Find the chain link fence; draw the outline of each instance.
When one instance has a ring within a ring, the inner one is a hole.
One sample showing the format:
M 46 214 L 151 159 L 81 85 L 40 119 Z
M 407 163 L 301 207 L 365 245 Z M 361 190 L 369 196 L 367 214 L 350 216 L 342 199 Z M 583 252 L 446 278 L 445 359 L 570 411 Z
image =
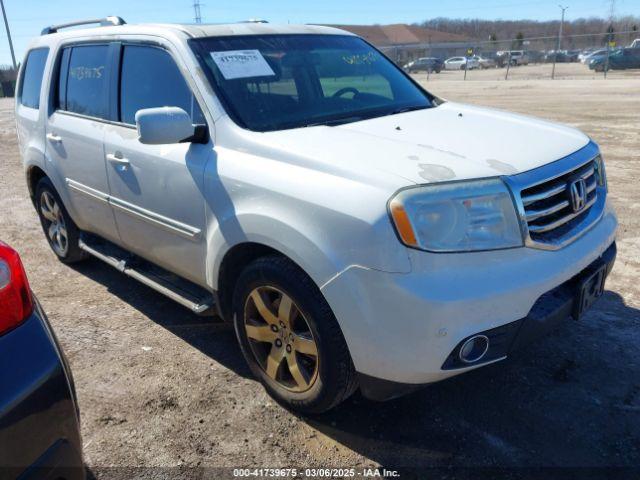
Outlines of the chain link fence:
M 640 33 L 634 30 L 618 32 L 557 36 L 525 37 L 503 40 L 494 38 L 483 41 L 453 42 L 390 46 L 379 48 L 395 63 L 411 73 L 426 73 L 428 77 L 435 73 L 445 72 L 448 78 L 475 79 L 496 79 L 525 78 L 529 79 L 621 76 L 640 79 Z

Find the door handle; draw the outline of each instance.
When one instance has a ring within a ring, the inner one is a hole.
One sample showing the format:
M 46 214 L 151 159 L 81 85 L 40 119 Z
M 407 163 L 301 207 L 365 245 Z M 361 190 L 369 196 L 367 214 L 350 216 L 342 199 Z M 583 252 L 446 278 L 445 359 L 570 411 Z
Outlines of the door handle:
M 46 135 L 47 139 L 53 143 L 60 143 L 62 142 L 62 138 L 60 136 L 56 135 L 53 133 L 47 133 Z
M 127 159 L 121 156 L 121 154 L 107 154 L 106 157 L 109 162 L 115 165 L 121 170 L 126 170 L 128 169 L 130 165 L 130 161 Z

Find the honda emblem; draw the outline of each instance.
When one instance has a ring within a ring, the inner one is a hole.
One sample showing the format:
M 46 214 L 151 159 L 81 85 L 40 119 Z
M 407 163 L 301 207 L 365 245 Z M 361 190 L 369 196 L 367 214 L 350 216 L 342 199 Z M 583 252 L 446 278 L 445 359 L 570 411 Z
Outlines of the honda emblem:
M 587 190 L 585 180 L 582 178 L 580 178 L 570 183 L 569 188 L 569 194 L 572 208 L 575 213 L 579 212 L 585 207 L 587 200 Z

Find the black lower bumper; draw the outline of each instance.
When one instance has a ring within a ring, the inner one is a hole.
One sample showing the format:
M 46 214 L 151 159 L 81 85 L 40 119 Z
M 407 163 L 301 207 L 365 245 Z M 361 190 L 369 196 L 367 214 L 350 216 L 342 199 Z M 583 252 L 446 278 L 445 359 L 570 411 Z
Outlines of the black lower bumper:
M 536 302 L 526 317 L 496 328 L 476 333 L 462 340 L 453 350 L 442 365 L 442 370 L 452 370 L 485 364 L 504 358 L 513 354 L 519 349 L 546 335 L 571 316 L 575 315 L 582 281 L 603 268 L 605 277 L 610 273 L 616 258 L 616 246 L 614 242 L 600 257 L 574 277 L 541 296 Z M 372 400 L 382 401 L 404 395 L 421 387 L 422 385 L 398 383 L 359 374 L 360 388 L 363 395 Z M 460 359 L 460 351 L 465 342 L 476 335 L 486 336 L 489 340 L 489 347 L 485 355 L 478 362 L 466 363 Z

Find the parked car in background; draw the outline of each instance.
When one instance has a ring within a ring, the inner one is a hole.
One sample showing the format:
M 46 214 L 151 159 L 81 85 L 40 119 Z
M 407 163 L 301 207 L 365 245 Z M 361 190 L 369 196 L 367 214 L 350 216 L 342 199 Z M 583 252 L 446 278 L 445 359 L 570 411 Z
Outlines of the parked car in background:
M 623 48 L 609 54 L 607 67 L 607 55 L 601 55 L 592 59 L 589 63 L 589 69 L 599 72 L 603 72 L 605 69 L 614 70 L 635 69 L 640 68 L 640 48 Z
M 527 53 L 525 51 L 521 50 L 514 50 L 510 51 L 510 56 L 512 65 L 528 65 L 529 61 L 529 57 Z
M 566 50 L 565 53 L 569 59 L 569 62 L 578 62 L 579 60 L 579 56 L 581 52 L 580 50 Z
M 590 61 L 600 56 L 606 56 L 607 50 L 605 49 L 595 49 L 597 50 L 592 50 L 586 53 L 580 54 L 579 59 L 580 62 L 584 64 L 588 65 Z
M 484 58 L 489 59 L 493 61 L 496 67 L 503 67 L 505 64 L 505 60 L 503 56 L 498 54 L 498 52 L 483 52 L 481 56 Z
M 466 64 L 466 69 L 471 70 L 480 68 L 480 64 L 476 59 L 472 58 L 465 57 L 459 56 L 461 57 L 452 57 L 444 61 L 445 69 L 448 70 L 465 70 L 465 66 Z
M 581 51 L 578 55 L 578 61 L 582 63 L 584 63 L 584 59 L 593 53 L 598 50 L 595 48 L 586 48 Z
M 528 65 L 529 61 L 529 56 L 525 51 L 521 50 L 513 50 L 509 51 L 501 51 L 497 53 L 504 58 L 504 63 L 505 65 L 509 63 L 513 66 L 524 65 Z
M 26 274 L 18 253 L 6 244 L 0 241 L 0 478 L 81 479 L 85 477 L 82 455 L 82 447 L 79 426 L 79 414 L 72 376 L 65 357 L 47 319 L 38 302 L 31 292 Z
M 479 66 L 479 68 L 484 69 L 492 68 L 496 68 L 496 64 L 495 60 L 489 57 L 481 56 L 473 56 L 472 59 L 478 62 Z
M 571 56 L 567 55 L 566 51 L 552 51 L 554 50 L 548 52 L 545 56 L 545 63 L 553 63 L 555 60 L 555 63 L 571 63 L 572 61 Z
M 421 72 L 419 71 L 440 73 L 441 70 L 444 69 L 444 63 L 441 59 L 433 57 L 423 57 L 413 61 L 412 61 L 403 66 L 404 70 L 410 73 Z
M 533 51 L 527 51 L 527 54 L 529 58 L 529 63 L 540 63 L 544 61 L 544 57 L 546 53 L 545 51 L 535 50 L 531 50 Z

